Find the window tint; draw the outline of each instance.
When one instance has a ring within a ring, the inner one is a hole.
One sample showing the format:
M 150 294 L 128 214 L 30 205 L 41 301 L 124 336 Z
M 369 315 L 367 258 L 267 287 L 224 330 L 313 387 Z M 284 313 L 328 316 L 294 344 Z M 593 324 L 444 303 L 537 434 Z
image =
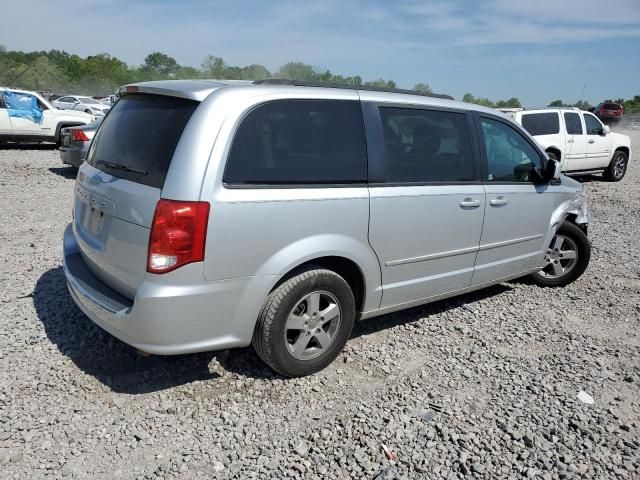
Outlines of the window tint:
M 567 134 L 573 134 L 582 135 L 583 131 L 582 124 L 578 113 L 566 112 L 568 113 L 564 113 L 564 119 L 566 124 L 566 128 Z
M 365 138 L 361 106 L 357 101 L 311 100 L 285 100 L 272 102 L 256 107 L 242 121 L 235 136 L 227 162 L 223 180 L 229 184 L 313 184 L 358 183 L 366 182 L 367 167 Z
M 405 183 L 474 181 L 474 162 L 472 154 L 469 129 L 465 114 L 461 113 L 404 108 L 382 107 L 380 113 L 384 136 L 385 146 L 386 181 L 390 183 L 401 182 Z
M 0 108 L 5 109 L 6 107 L 4 101 L 3 93 L 1 91 L 0 94 Z
M 541 156 L 526 139 L 522 134 L 504 123 L 486 118 L 481 119 L 487 162 L 487 181 L 512 182 L 531 182 L 535 178 L 533 170 L 541 164 Z
M 199 103 L 194 101 L 159 95 L 130 94 L 122 97 L 102 122 L 87 155 L 88 163 L 114 176 L 157 188 L 162 188 L 177 144 L 189 119 Z M 118 164 L 126 169 L 113 167 Z
M 602 129 L 602 125 L 597 118 L 592 115 L 585 114 L 584 117 L 586 130 L 587 134 L 594 135 L 599 135 Z
M 611 110 L 621 110 L 622 108 L 620 104 L 612 103 L 605 103 L 603 107 L 604 109 Z
M 71 102 L 72 99 L 69 97 L 61 97 L 63 98 L 59 98 L 57 101 L 66 103 Z
M 560 132 L 559 123 L 559 117 L 557 112 L 550 112 L 548 113 L 524 114 L 522 116 L 522 126 L 532 135 L 543 135 L 556 134 Z

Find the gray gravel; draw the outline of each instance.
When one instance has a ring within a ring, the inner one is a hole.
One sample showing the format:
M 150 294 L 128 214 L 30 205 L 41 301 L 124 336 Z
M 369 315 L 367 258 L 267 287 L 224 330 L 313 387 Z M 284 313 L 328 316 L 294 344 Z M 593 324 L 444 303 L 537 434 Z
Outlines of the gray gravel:
M 640 172 L 635 161 L 627 177 L 619 184 L 602 183 L 598 177 L 585 178 L 592 208 L 591 240 L 594 248 L 590 267 L 580 280 L 563 290 L 542 289 L 523 282 L 507 283 L 485 291 L 359 323 L 345 351 L 329 369 L 306 379 L 285 380 L 271 373 L 250 349 L 175 357 L 143 357 L 99 329 L 78 311 L 67 292 L 60 263 L 62 230 L 70 220 L 74 175 L 60 165 L 56 150 L 42 147 L 35 149 L 0 149 L 0 200 L 2 243 L 0 262 L 0 478 L 205 478 L 391 479 L 396 478 L 540 478 L 640 478 Z M 592 396 L 593 405 L 578 400 L 579 391 Z M 640 132 L 634 132 L 634 144 L 640 145 Z

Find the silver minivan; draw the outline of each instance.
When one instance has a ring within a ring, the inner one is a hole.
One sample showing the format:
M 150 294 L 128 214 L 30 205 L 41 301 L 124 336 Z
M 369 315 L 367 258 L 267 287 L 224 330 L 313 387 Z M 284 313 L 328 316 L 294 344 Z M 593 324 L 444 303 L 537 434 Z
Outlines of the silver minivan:
M 564 286 L 581 276 L 590 259 L 587 204 L 582 185 L 560 174 L 557 162 L 548 159 L 524 129 L 495 110 L 439 98 L 372 89 L 320 87 L 283 82 L 229 83 L 218 81 L 157 81 L 122 86 L 119 100 L 107 115 L 94 138 L 75 185 L 74 218 L 64 233 L 64 269 L 71 294 L 82 311 L 102 328 L 141 351 L 167 355 L 253 345 L 260 357 L 282 376 L 299 376 L 316 372 L 334 361 L 348 339 L 355 321 L 457 295 L 525 275 L 542 286 Z

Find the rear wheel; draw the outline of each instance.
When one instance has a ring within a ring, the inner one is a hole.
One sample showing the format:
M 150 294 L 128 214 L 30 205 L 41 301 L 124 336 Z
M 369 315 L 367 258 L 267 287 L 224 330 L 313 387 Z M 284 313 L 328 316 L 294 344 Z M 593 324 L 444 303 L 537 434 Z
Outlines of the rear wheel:
M 564 286 L 570 284 L 582 275 L 587 268 L 590 258 L 591 248 L 586 234 L 577 226 L 570 222 L 564 222 L 552 239 L 545 256 L 545 265 L 543 269 L 531 275 L 532 280 L 538 285 L 550 287 Z
M 263 361 L 280 374 L 290 377 L 309 375 L 323 369 L 335 360 L 350 336 L 355 318 L 355 302 L 353 293 L 347 282 L 335 272 L 317 267 L 311 267 L 287 280 L 270 294 L 260 315 L 253 336 L 252 343 L 256 351 Z
M 609 165 L 603 174 L 604 178 L 609 181 L 616 182 L 621 180 L 625 176 L 627 169 L 628 163 L 628 159 L 627 155 L 624 151 L 617 150 L 614 154 L 612 159 Z

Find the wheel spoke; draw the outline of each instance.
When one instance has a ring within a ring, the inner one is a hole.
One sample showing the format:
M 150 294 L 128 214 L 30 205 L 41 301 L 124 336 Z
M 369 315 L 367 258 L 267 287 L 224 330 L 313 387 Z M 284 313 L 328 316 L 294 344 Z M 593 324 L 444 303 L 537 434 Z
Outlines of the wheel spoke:
M 298 315 L 292 314 L 290 314 L 288 318 L 286 323 L 286 327 L 287 329 L 298 330 L 303 330 L 305 327 L 304 322 L 305 324 L 306 319 L 303 317 Z
M 327 308 L 320 312 L 321 319 L 321 323 L 324 324 L 330 321 L 339 315 L 339 307 L 335 304 L 331 303 Z
M 565 251 L 560 251 L 559 253 L 562 257 L 563 260 L 568 259 L 575 259 L 576 257 L 576 252 L 571 250 L 563 250 Z
M 556 236 L 554 243 L 554 247 L 553 245 L 554 250 L 560 250 L 564 242 L 564 237 L 560 236 Z
M 320 298 L 320 293 L 315 292 L 310 295 L 309 296 L 307 300 L 308 309 L 307 313 L 310 314 L 317 313 L 319 312 Z
M 323 349 L 327 348 L 331 343 L 331 339 L 327 333 L 327 332 L 320 328 L 320 332 L 318 332 L 314 335 Z
M 553 264 L 554 275 L 557 276 L 562 276 L 564 272 L 564 270 L 561 264 L 559 262 Z
M 303 353 L 311 339 L 311 336 L 301 333 L 295 342 L 292 346 L 292 349 L 295 354 L 300 355 Z

